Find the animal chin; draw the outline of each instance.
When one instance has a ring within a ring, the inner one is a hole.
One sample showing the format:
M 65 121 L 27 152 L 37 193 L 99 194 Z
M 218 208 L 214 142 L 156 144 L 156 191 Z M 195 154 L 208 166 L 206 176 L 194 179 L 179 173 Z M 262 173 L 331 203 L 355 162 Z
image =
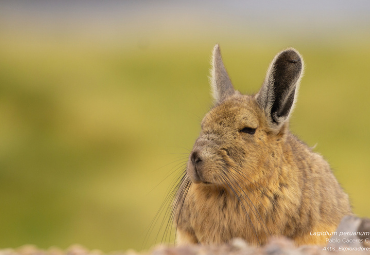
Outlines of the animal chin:
M 194 181 L 192 180 L 193 183 L 197 184 L 208 185 L 212 185 L 213 183 L 206 181 L 201 180 L 199 181 Z
M 205 180 L 199 175 L 198 174 L 195 170 L 192 174 L 189 174 L 189 177 L 192 182 L 196 184 L 203 184 L 208 185 L 212 184 L 212 183 Z
M 208 185 L 212 184 L 212 183 L 204 179 L 204 178 L 200 172 L 194 166 L 190 165 L 189 165 L 187 169 L 187 173 L 191 181 L 196 184 L 203 184 Z

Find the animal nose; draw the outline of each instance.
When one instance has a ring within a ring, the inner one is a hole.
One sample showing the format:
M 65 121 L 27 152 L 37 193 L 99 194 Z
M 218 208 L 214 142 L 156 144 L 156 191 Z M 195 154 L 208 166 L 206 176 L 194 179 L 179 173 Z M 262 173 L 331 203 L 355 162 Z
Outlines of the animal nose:
M 202 160 L 199 154 L 199 152 L 195 151 L 193 153 L 192 151 L 191 157 L 191 161 L 194 166 L 195 166 L 202 162 Z

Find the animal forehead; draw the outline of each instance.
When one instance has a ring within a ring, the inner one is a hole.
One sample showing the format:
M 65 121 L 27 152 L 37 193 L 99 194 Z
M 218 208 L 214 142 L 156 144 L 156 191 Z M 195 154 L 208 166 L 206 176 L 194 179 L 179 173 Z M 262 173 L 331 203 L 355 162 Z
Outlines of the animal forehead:
M 202 127 L 210 127 L 214 125 L 230 126 L 241 125 L 247 125 L 251 127 L 258 127 L 258 117 L 257 113 L 256 104 L 249 96 L 244 96 L 236 99 L 234 98 L 227 100 L 211 109 L 206 115 L 202 122 Z

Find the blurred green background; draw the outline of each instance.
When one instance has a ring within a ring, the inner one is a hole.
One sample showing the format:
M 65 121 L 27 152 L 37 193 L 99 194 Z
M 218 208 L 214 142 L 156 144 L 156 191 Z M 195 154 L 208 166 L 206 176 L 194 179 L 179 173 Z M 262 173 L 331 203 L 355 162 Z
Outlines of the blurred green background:
M 235 87 L 243 93 L 257 92 L 270 62 L 276 53 L 288 47 L 296 47 L 304 57 L 306 68 L 301 84 L 298 102 L 291 120 L 291 130 L 328 160 L 341 184 L 349 194 L 356 214 L 369 217 L 370 169 L 369 145 L 370 115 L 370 4 L 365 1 L 309 1 L 298 3 L 291 1 L 256 1 L 228 1 L 171 1 L 109 1 L 63 1 L 58 2 L 34 1 L 1 1 L 0 6 L 0 248 L 34 244 L 42 248 L 53 246 L 64 248 L 76 243 L 106 252 L 130 249 L 147 249 L 160 241 L 167 223 L 165 207 L 160 212 L 161 204 L 184 168 L 188 153 L 200 130 L 199 123 L 212 103 L 208 81 L 211 52 L 216 42 L 221 45 L 224 61 Z M 158 221 L 152 221 L 159 210 Z M 150 231 L 151 222 L 155 227 Z

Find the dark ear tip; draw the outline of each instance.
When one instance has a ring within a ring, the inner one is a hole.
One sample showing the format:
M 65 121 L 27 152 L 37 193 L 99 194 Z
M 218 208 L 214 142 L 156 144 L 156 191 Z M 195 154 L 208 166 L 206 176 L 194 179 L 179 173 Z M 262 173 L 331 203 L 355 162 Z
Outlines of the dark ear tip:
M 302 62 L 301 57 L 297 51 L 295 49 L 291 48 L 284 51 L 280 54 L 280 58 L 285 61 L 292 64 L 300 64 Z

